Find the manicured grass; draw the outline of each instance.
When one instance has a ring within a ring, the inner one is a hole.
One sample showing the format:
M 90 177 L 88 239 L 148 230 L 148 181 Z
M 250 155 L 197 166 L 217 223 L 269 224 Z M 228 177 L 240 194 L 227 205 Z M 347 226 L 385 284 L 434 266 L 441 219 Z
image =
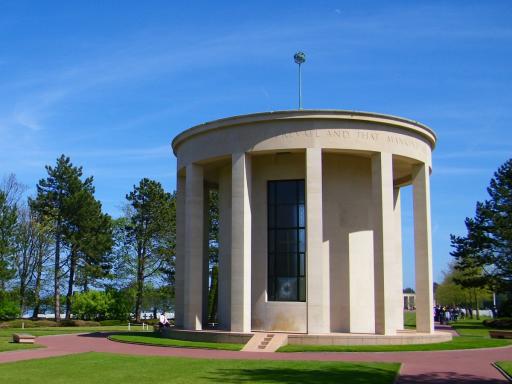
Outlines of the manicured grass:
M 132 333 L 130 334 L 122 334 L 109 336 L 111 340 L 125 342 L 138 343 L 161 346 L 194 348 L 200 348 L 224 350 L 230 350 L 237 351 L 241 350 L 244 344 L 221 343 L 211 342 L 186 341 L 166 338 L 154 333 Z
M 500 339 L 489 339 L 470 337 L 454 337 L 452 341 L 439 343 L 427 344 L 399 345 L 382 345 L 378 346 L 364 345 L 360 346 L 328 345 L 287 345 L 280 348 L 278 352 L 367 352 L 388 352 L 411 351 L 426 351 L 447 350 L 466 349 L 487 348 L 502 347 L 512 344 L 512 341 Z
M 3 382 L 13 384 L 40 384 L 41 380 L 55 384 L 64 384 L 107 383 L 112 384 L 168 382 L 177 383 L 266 383 L 270 384 L 281 383 L 289 384 L 302 383 L 331 383 L 376 384 L 393 383 L 399 368 L 399 363 L 357 363 L 335 362 L 243 360 L 210 360 L 164 357 L 132 356 L 101 353 L 87 353 L 76 355 L 4 364 L 0 365 L 0 376 Z
M 12 341 L 12 337 L 4 336 L 0 336 L 0 352 L 10 351 L 14 350 L 25 349 L 31 349 L 40 347 L 40 346 L 32 344 L 25 344 L 13 343 Z
M 490 339 L 488 331 L 490 330 L 482 324 L 482 320 L 465 319 L 450 324 L 462 336 L 458 337 L 454 337 L 452 341 L 440 343 L 413 345 L 395 345 L 373 346 L 343 346 L 323 345 L 319 346 L 313 345 L 288 345 L 280 348 L 279 352 L 321 351 L 354 352 L 387 352 L 410 351 L 425 351 L 446 350 L 465 349 L 490 348 L 507 346 L 512 344 L 512 340 L 500 339 Z M 408 320 L 412 320 L 412 315 L 410 315 Z
M 0 328 L 0 352 L 22 349 L 38 348 L 40 346 L 29 344 L 18 344 L 12 343 L 12 334 L 17 333 L 27 333 L 36 336 L 41 336 L 63 334 L 95 332 L 103 332 L 126 331 L 128 327 L 124 326 L 100 326 L 98 327 L 59 327 L 37 328 L 27 328 L 23 329 L 19 328 Z
M 460 320 L 456 322 L 450 322 L 449 324 L 462 336 L 485 337 L 489 337 L 489 332 L 490 328 L 485 327 L 482 322 L 484 320 L 464 319 L 465 320 Z
M 409 329 L 415 329 L 416 327 L 416 312 L 414 311 L 404 311 L 404 328 Z
M 494 363 L 497 365 L 497 366 L 507 373 L 509 377 L 512 377 L 512 361 L 502 361 Z

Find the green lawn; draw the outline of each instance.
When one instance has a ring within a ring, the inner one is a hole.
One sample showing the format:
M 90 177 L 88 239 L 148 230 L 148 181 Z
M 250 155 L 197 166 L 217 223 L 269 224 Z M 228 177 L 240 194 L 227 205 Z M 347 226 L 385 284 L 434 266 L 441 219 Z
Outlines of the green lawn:
M 305 351 L 310 352 L 388 352 L 411 351 L 424 351 L 447 350 L 465 349 L 486 348 L 490 348 L 507 346 L 512 344 L 512 340 L 496 339 L 490 339 L 470 337 L 454 337 L 452 341 L 440 343 L 426 344 L 400 345 L 380 345 L 373 346 L 369 345 L 355 346 L 333 345 L 287 345 L 280 348 L 278 352 L 301 352 Z
M 0 336 L 0 352 L 10 351 L 14 350 L 36 348 L 41 347 L 33 344 L 24 344 L 12 343 L 12 337 L 8 336 Z
M 496 362 L 496 365 L 508 374 L 509 377 L 512 377 L 512 361 L 499 361 L 501 362 Z
M 404 311 L 404 327 L 407 329 L 415 329 L 416 327 L 416 312 L 414 311 Z
M 139 343 L 162 346 L 194 348 L 200 348 L 224 350 L 232 350 L 237 351 L 241 350 L 244 344 L 219 343 L 213 342 L 184 341 L 162 337 L 154 333 L 133 333 L 131 334 L 113 335 L 109 338 L 115 341 Z
M 490 339 L 488 331 L 490 330 L 482 324 L 482 320 L 474 320 L 469 319 L 451 323 L 452 327 L 462 336 L 458 337 L 454 337 L 452 341 L 432 344 L 410 345 L 395 345 L 373 346 L 344 346 L 322 345 L 318 346 L 314 345 L 288 345 L 280 348 L 279 352 L 322 351 L 355 352 L 385 352 L 408 351 L 423 351 L 444 350 L 465 349 L 488 348 L 508 346 L 512 344 L 512 340 L 498 339 Z M 414 312 L 406 312 L 406 325 L 412 323 L 413 316 Z
M 393 383 L 399 369 L 399 363 L 356 363 L 334 362 L 242 360 L 211 360 L 165 357 L 134 356 L 99 353 L 87 353 L 76 355 L 4 364 L 0 365 L 0 376 L 3 382 L 13 384 L 40 384 L 41 380 L 55 384 L 64 384 L 107 383 L 112 384 L 169 382 L 178 383 L 264 383 L 272 384 L 281 383 L 287 384 L 306 383 L 341 383 L 362 384 Z
M 483 337 L 489 337 L 489 332 L 490 328 L 485 327 L 482 322 L 484 320 L 464 319 L 465 320 L 460 320 L 456 322 L 452 322 L 448 323 L 462 336 Z
M 19 328 L 0 328 L 0 352 L 22 349 L 36 348 L 40 346 L 28 344 L 18 344 L 12 343 L 12 334 L 17 333 L 27 333 L 35 336 L 39 336 L 63 334 L 77 333 L 96 332 L 103 332 L 124 331 L 128 330 L 126 326 L 101 326 L 97 327 L 59 327 L 37 328 L 27 328 L 23 329 Z

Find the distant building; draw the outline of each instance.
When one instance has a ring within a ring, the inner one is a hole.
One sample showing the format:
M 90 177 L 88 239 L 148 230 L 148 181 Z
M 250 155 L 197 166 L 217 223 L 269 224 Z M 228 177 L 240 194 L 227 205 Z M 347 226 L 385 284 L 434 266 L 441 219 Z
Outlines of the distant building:
M 403 309 L 408 310 L 414 310 L 415 308 L 415 300 L 416 294 L 412 293 L 404 293 L 403 296 L 404 304 Z
M 431 170 L 431 153 L 436 141 L 435 132 L 418 122 L 382 114 L 335 110 L 293 110 L 230 117 L 192 127 L 175 137 L 172 146 L 178 160 L 177 181 L 176 325 L 185 329 L 199 330 L 207 325 L 208 272 L 206 202 L 207 191 L 212 188 L 219 191 L 220 228 L 218 317 L 221 328 L 231 332 L 276 331 L 316 334 L 343 332 L 393 335 L 403 328 L 401 221 L 400 191 L 403 186 L 413 185 L 417 331 L 433 333 L 432 308 L 433 304 L 429 174 Z

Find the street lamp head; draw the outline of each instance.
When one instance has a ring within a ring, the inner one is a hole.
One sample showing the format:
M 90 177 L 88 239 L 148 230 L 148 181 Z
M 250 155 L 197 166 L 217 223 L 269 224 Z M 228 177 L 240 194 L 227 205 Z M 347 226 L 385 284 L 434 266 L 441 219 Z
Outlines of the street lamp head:
M 296 54 L 295 52 L 294 59 L 295 63 L 300 65 L 304 63 L 306 61 L 305 54 L 303 52 L 299 51 Z

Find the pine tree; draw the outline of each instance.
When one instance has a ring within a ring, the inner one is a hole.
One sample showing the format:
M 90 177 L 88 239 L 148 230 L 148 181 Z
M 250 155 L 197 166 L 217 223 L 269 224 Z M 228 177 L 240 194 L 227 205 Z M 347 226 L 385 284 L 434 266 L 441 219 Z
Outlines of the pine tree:
M 512 158 L 501 166 L 495 173 L 487 189 L 490 198 L 483 202 L 477 202 L 475 218 L 466 218 L 465 223 L 467 231 L 466 236 L 451 236 L 452 246 L 455 250 L 450 254 L 456 258 L 456 269 L 462 273 L 462 277 L 459 282 L 462 286 L 471 287 L 487 287 L 494 291 L 500 291 L 512 295 Z
M 64 237 L 66 228 L 71 222 L 75 207 L 69 202 L 81 191 L 85 191 L 94 194 L 93 178 L 89 177 L 82 181 L 82 167 L 74 167 L 69 158 L 62 154 L 57 160 L 56 166 L 52 167 L 48 165 L 45 167 L 48 175 L 45 179 L 41 179 L 37 186 L 37 194 L 36 198 L 30 200 L 31 207 L 47 222 L 51 223 L 52 230 L 55 239 L 54 266 L 54 303 L 55 317 L 56 321 L 60 321 L 60 289 L 62 274 L 61 266 L 62 264 L 61 255 L 62 247 L 67 244 L 69 239 Z
M 83 189 L 71 196 L 66 202 L 66 210 L 69 214 L 62 232 L 70 249 L 69 258 L 68 290 L 66 296 L 66 319 L 70 319 L 71 315 L 72 297 L 77 275 L 80 270 L 82 286 L 86 292 L 91 282 L 106 275 L 109 269 L 108 256 L 113 245 L 111 217 L 102 213 L 101 204 L 97 201 L 89 190 Z
M 144 178 L 126 197 L 131 207 L 130 223 L 127 227 L 127 239 L 132 246 L 134 257 L 133 263 L 136 271 L 136 295 L 135 312 L 137 321 L 141 321 L 141 314 L 145 280 L 161 272 L 164 265 L 174 251 L 171 246 L 175 234 L 170 224 L 174 218 L 171 194 L 165 192 L 160 183 Z

